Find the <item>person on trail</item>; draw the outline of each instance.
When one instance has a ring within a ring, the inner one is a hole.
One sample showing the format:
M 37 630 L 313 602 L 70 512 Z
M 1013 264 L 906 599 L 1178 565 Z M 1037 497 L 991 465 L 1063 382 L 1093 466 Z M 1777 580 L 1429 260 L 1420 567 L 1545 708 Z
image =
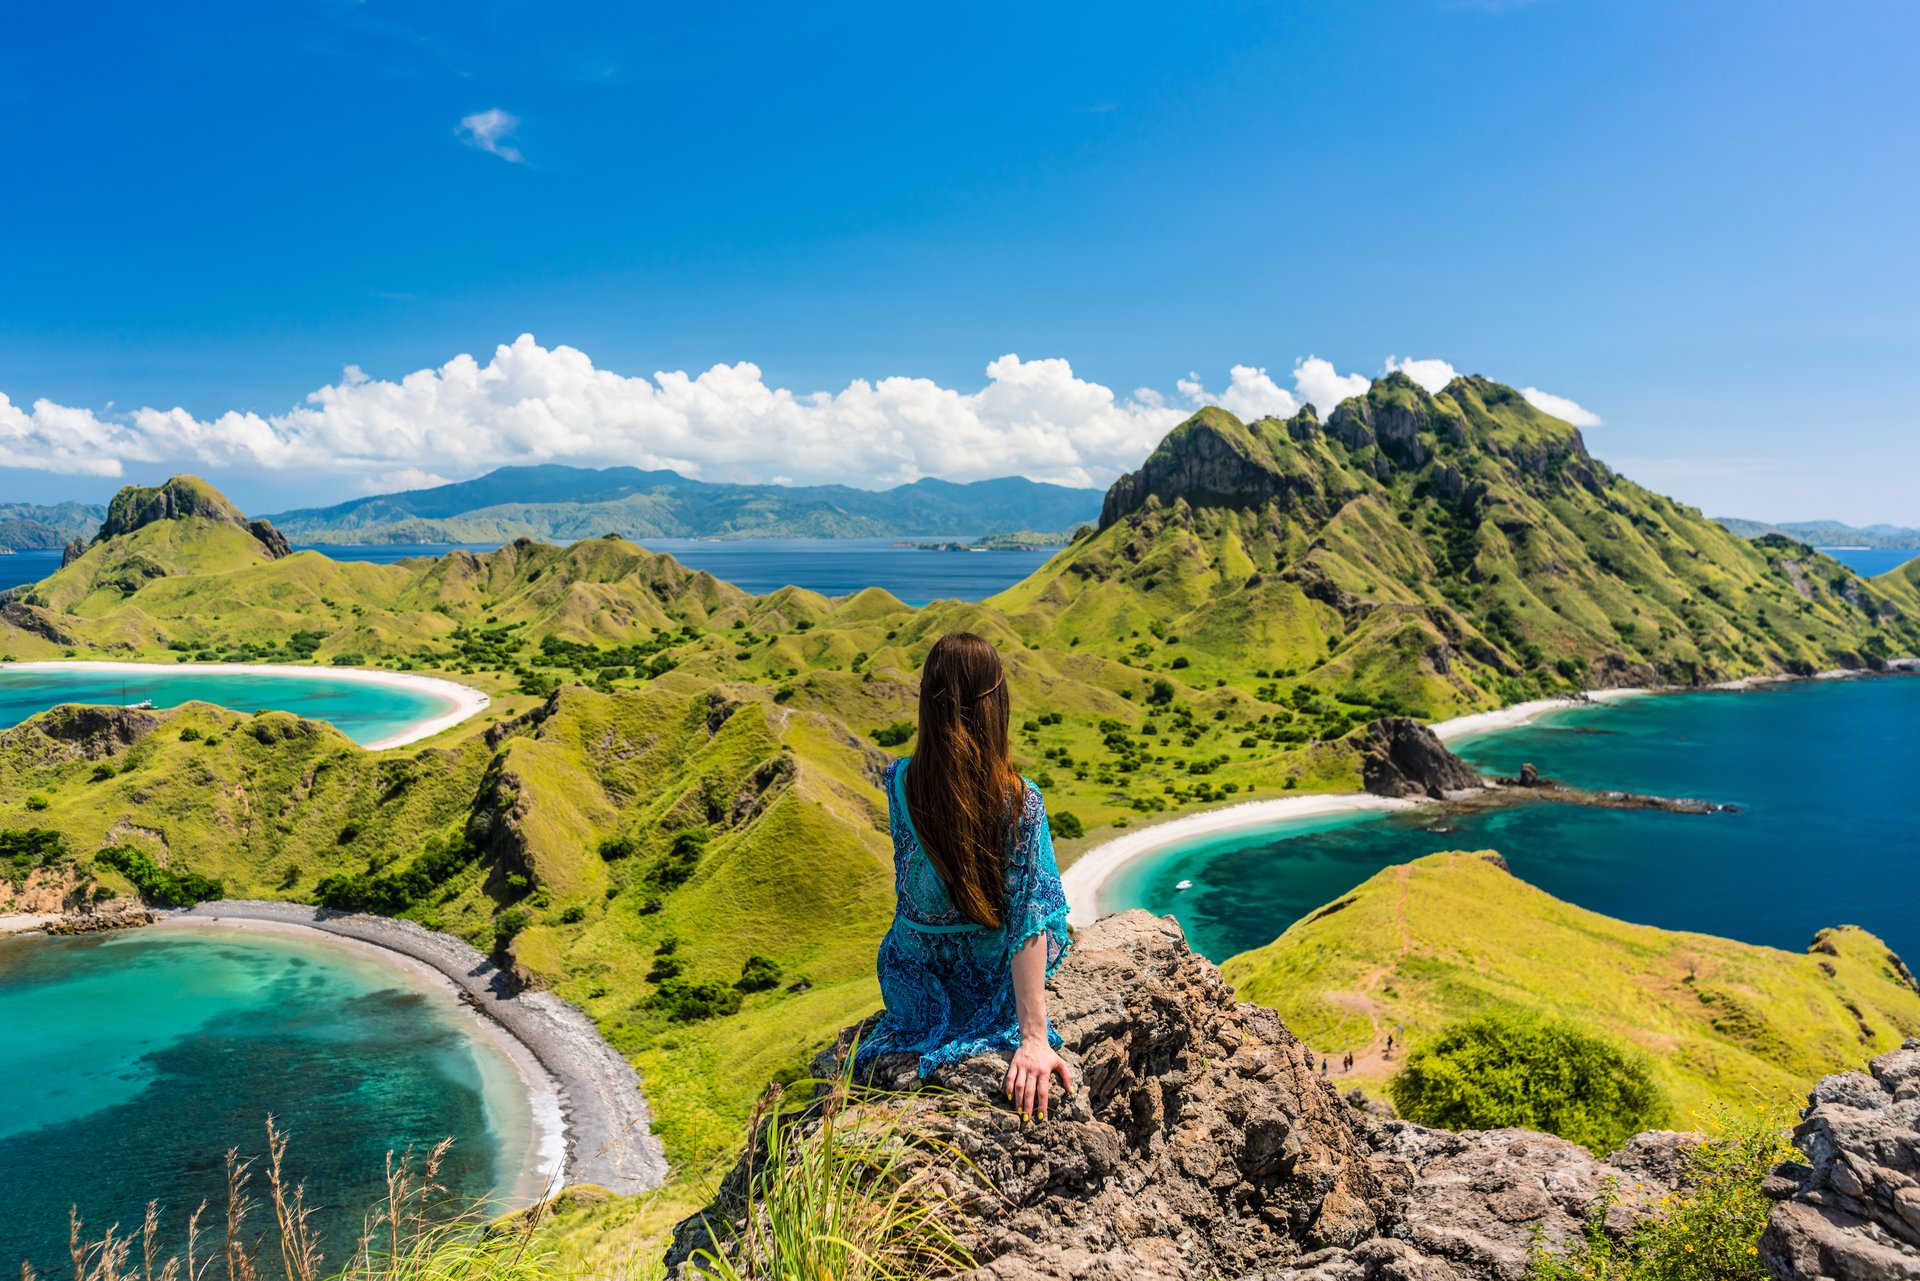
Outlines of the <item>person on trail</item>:
M 1065 899 L 1041 791 L 1014 771 L 1010 755 L 1010 693 L 1002 661 L 990 641 L 958 631 L 936 640 L 922 665 L 917 738 L 912 756 L 892 763 L 883 775 L 894 856 L 896 910 L 876 960 L 885 1011 L 856 1051 L 855 1073 L 863 1073 L 880 1053 L 918 1053 L 920 1075 L 986 1052 L 1008 1055 L 1005 1090 L 1023 1118 L 1046 1119 L 1053 1078 L 1070 1094 L 1074 1086 L 1072 1067 L 1057 1052 L 1063 1040 L 1047 1019 L 1045 985 L 1070 947 Z

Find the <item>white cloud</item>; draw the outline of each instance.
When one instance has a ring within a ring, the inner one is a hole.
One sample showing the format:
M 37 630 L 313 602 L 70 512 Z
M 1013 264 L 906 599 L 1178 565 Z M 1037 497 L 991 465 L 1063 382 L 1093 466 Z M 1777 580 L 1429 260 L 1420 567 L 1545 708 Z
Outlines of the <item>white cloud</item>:
M 30 411 L 15 405 L 4 393 L 0 393 L 0 467 L 30 468 L 63 474 L 114 477 L 122 475 L 122 458 L 141 458 L 140 441 L 121 424 L 99 418 L 92 411 L 61 406 L 43 399 L 34 402 Z
M 1555 395 L 1530 386 L 1522 389 L 1522 396 L 1536 408 L 1579 428 L 1599 427 L 1603 421 L 1600 416 L 1568 398 Z
M 365 476 L 360 482 L 360 489 L 366 494 L 383 494 L 437 487 L 450 483 L 450 478 L 415 467 L 406 467 L 374 475 Z
M 459 123 L 457 132 L 468 145 L 497 156 L 513 164 L 523 163 L 523 157 L 518 148 L 507 141 L 515 135 L 521 122 L 519 118 L 498 107 L 464 116 Z
M 1200 404 L 1219 404 L 1244 419 L 1291 414 L 1310 402 L 1325 416 L 1342 400 L 1366 393 L 1370 380 L 1313 355 L 1295 362 L 1290 390 L 1259 365 L 1234 364 L 1224 392 L 1210 393 L 1196 374 L 1177 381 L 1175 395 L 1145 387 L 1125 395 L 1077 376 L 1067 361 L 1005 355 L 989 363 L 978 390 L 960 390 L 912 376 L 854 380 L 838 391 L 802 391 L 771 385 L 749 361 L 638 377 L 597 367 L 584 352 L 522 336 L 482 360 L 466 354 L 393 380 L 374 378 L 355 365 L 284 413 L 230 412 L 202 419 L 180 408 L 97 412 L 38 400 L 27 410 L 0 396 L 0 466 L 114 477 L 129 463 L 221 470 L 302 471 L 351 479 L 369 494 L 430 486 L 504 465 L 547 462 L 668 468 L 708 480 L 891 485 L 931 475 L 958 480 L 1017 475 L 1075 485 L 1100 485 L 1138 465 L 1165 434 Z M 1431 380 L 1446 362 L 1392 360 L 1388 365 Z
M 1430 394 L 1437 394 L 1456 377 L 1456 369 L 1448 362 L 1441 359 L 1400 359 L 1390 355 L 1385 362 L 1385 369 L 1389 372 L 1402 372 Z
M 1322 420 L 1345 399 L 1366 394 L 1372 380 L 1361 374 L 1340 375 L 1331 362 L 1316 356 L 1311 356 L 1295 362 L 1294 379 L 1302 400 L 1313 405 Z
M 122 460 L 365 474 L 370 490 L 425 483 L 512 463 L 551 461 L 664 467 L 715 480 L 761 480 L 776 474 L 803 483 L 894 484 L 930 475 L 962 479 L 1018 474 L 1080 485 L 1103 483 L 1139 462 L 1188 409 L 1116 395 L 1105 386 L 1078 378 L 1065 360 L 1004 356 L 988 364 L 983 388 L 966 393 L 920 378 L 857 379 L 838 392 L 801 392 L 769 385 L 754 363 L 721 364 L 695 375 L 679 370 L 632 377 L 596 367 L 585 353 L 565 345 L 547 349 L 525 334 L 483 363 L 468 354 L 389 382 L 353 367 L 282 415 L 230 412 L 202 420 L 181 409 L 144 408 L 109 418 L 40 401 L 30 416 L 0 399 L 0 464 L 112 476 Z

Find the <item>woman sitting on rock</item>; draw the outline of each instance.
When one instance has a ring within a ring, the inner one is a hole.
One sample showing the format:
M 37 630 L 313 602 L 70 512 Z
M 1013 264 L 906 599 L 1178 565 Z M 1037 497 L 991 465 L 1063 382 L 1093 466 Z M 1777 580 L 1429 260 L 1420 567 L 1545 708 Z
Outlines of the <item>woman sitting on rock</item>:
M 971 633 L 951 633 L 936 641 L 923 665 L 914 755 L 885 771 L 895 863 L 896 913 L 878 953 L 878 973 L 886 1010 L 859 1046 L 857 1070 L 881 1054 L 918 1053 L 920 1075 L 983 1053 L 1008 1053 L 1007 1094 L 1024 1117 L 1045 1117 L 1052 1076 L 1070 1092 L 1072 1072 L 1056 1051 L 1062 1041 L 1047 1021 L 1044 984 L 1068 949 L 1066 905 L 1040 791 L 1013 770 L 1009 747 L 1010 695 L 1000 657 L 989 642 Z

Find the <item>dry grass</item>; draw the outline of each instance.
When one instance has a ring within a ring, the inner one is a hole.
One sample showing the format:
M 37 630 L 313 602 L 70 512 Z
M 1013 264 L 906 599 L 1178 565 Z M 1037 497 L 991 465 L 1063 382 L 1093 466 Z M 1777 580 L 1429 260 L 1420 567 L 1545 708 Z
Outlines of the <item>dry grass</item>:
M 346 1266 L 328 1270 L 322 1243 L 312 1228 L 303 1184 L 290 1183 L 283 1170 L 287 1140 L 268 1118 L 264 1208 L 272 1221 L 258 1230 L 251 1227 L 264 1205 L 254 1188 L 257 1161 L 230 1149 L 225 1156 L 225 1207 L 217 1228 L 206 1225 L 210 1205 L 204 1202 L 187 1218 L 184 1247 L 161 1258 L 161 1221 L 156 1202 L 149 1202 L 138 1233 L 123 1233 L 117 1223 L 91 1239 L 77 1211 L 70 1212 L 69 1247 L 73 1281 L 378 1281 L 529 1281 L 557 1275 L 556 1260 L 537 1235 L 541 1214 L 520 1215 L 511 1233 L 485 1232 L 469 1208 L 448 1205 L 438 1174 L 451 1140 L 444 1140 L 421 1158 L 412 1149 L 387 1159 L 385 1197 L 368 1215 Z M 22 1265 L 20 1281 L 38 1281 L 30 1266 Z

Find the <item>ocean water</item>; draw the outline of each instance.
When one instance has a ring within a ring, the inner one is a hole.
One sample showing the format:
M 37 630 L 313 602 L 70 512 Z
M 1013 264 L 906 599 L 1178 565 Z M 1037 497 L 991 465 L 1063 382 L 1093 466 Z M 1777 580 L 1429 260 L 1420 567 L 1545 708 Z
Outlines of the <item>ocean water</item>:
M 361 744 L 380 741 L 450 710 L 450 699 L 422 690 L 343 679 L 316 668 L 312 675 L 215 672 L 184 665 L 176 669 L 157 665 L 150 671 L 132 672 L 0 667 L 0 728 L 15 725 L 31 716 L 63 703 L 123 705 L 149 700 L 162 709 L 197 700 L 242 712 L 270 709 L 328 722 Z
M 892 539 L 753 539 L 729 540 L 649 539 L 644 544 L 758 596 L 790 584 L 831 596 L 849 595 L 873 585 L 884 588 L 910 605 L 921 606 L 935 599 L 981 600 L 1015 584 L 1047 561 L 1056 549 L 978 552 L 943 552 L 895 546 Z M 492 551 L 498 546 L 490 543 L 299 547 L 339 560 L 387 564 L 413 557 L 437 557 L 453 550 Z M 38 581 L 59 569 L 60 551 L 0 555 L 0 589 Z
M 372 961 L 303 939 L 222 929 L 170 928 L 66 939 L 0 938 L 0 1224 L 0 1270 L 14 1275 L 23 1259 L 47 1276 L 63 1270 L 68 1209 L 75 1206 L 95 1236 L 114 1223 L 137 1228 L 149 1198 L 160 1201 L 169 1246 L 178 1246 L 186 1217 L 202 1199 L 223 1207 L 224 1153 L 263 1154 L 267 1115 L 290 1137 L 287 1172 L 305 1183 L 331 1262 L 344 1262 L 382 1185 L 385 1154 L 455 1139 L 440 1178 L 456 1204 L 486 1203 L 511 1189 L 526 1161 L 532 1133 L 531 1109 L 512 1066 L 452 997 Z M 270 1215 L 262 1208 L 251 1227 L 265 1228 Z M 265 1192 L 258 1166 L 253 1188 Z
M 1532 725 L 1457 742 L 1454 749 L 1488 773 L 1514 774 L 1524 762 L 1571 784 L 1733 803 L 1738 813 L 1699 815 L 1531 803 L 1451 819 L 1452 833 L 1429 833 L 1436 814 L 1347 815 L 1219 836 L 1168 849 L 1129 864 L 1106 886 L 1101 908 L 1141 907 L 1177 916 L 1197 949 L 1215 961 L 1273 940 L 1294 920 L 1333 900 L 1385 866 L 1444 849 L 1498 849 L 1518 876 L 1560 898 L 1626 920 L 1801 951 L 1819 928 L 1843 923 L 1864 926 L 1908 958 L 1920 951 L 1920 676 L 1892 676 L 1867 680 L 1798 682 L 1749 691 L 1681 693 L 1559 711 Z
M 1908 548 L 1822 548 L 1824 552 L 1862 576 L 1870 577 L 1891 571 L 1920 555 L 1920 549 Z

